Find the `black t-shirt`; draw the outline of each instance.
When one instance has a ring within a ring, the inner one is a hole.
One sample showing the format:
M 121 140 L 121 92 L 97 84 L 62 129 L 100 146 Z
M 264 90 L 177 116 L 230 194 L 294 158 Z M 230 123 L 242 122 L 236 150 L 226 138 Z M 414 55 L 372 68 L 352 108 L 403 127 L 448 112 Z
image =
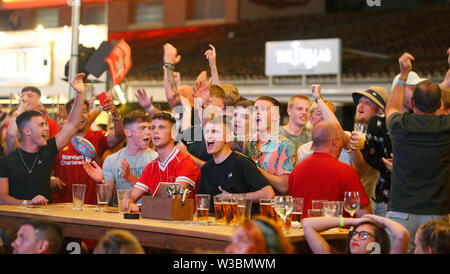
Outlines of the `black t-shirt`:
M 0 178 L 8 178 L 9 182 L 9 195 L 17 199 L 24 200 L 30 200 L 38 195 L 42 195 L 51 202 L 50 176 L 54 165 L 54 158 L 58 152 L 56 144 L 55 137 L 48 139 L 46 146 L 40 147 L 38 153 L 29 153 L 19 148 L 3 157 L 0 157 Z M 29 171 L 31 168 L 31 174 Z
M 208 161 L 212 159 L 212 155 L 208 154 L 206 147 L 205 141 L 204 139 L 203 130 L 201 126 L 197 125 L 198 126 L 193 126 L 185 130 L 181 134 L 181 139 L 186 146 L 188 150 L 188 152 L 197 158 L 203 161 Z
M 208 161 L 201 169 L 201 175 L 197 194 L 211 194 L 210 205 L 210 211 L 214 211 L 213 202 L 212 197 L 222 192 L 218 189 L 219 185 L 225 191 L 231 193 L 242 193 L 255 192 L 265 187 L 270 184 L 258 169 L 255 163 L 248 158 L 236 152 L 232 152 L 222 163 L 217 164 L 212 160 Z M 259 208 L 257 204 L 252 204 L 252 210 L 253 214 Z
M 393 150 L 393 168 L 391 180 L 391 195 L 388 210 L 405 212 L 414 214 L 431 215 L 442 215 L 450 213 L 450 115 L 420 115 L 409 113 L 394 113 L 387 120 L 387 127 L 390 133 Z

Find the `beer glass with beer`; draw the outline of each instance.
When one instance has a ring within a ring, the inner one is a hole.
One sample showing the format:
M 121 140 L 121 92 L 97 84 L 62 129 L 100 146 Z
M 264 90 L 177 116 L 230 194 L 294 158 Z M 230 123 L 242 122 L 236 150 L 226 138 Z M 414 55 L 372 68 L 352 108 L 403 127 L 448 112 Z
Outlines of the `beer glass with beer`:
M 208 194 L 197 194 L 195 195 L 196 209 L 196 213 L 195 215 L 199 223 L 207 223 L 208 221 L 209 210 L 210 204 L 210 195 Z
M 214 196 L 213 199 L 214 208 L 215 218 L 215 222 L 218 223 L 224 223 L 226 222 L 224 212 L 223 201 L 223 197 L 221 196 Z
M 367 124 L 355 123 L 354 126 L 354 133 L 352 133 L 352 135 L 350 143 L 352 149 L 358 149 L 360 150 L 364 148 L 364 144 L 366 139 L 367 128 Z

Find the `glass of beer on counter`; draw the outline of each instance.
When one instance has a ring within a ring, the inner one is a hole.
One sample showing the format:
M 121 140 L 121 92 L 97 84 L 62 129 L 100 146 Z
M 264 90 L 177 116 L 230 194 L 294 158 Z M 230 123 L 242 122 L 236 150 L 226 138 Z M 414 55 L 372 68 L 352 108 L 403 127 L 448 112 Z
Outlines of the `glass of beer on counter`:
M 215 222 L 218 223 L 226 223 L 224 212 L 223 201 L 223 197 L 221 196 L 214 196 L 213 199 L 214 208 L 215 218 Z
M 242 196 L 237 199 L 238 206 L 238 215 L 237 213 L 238 218 L 237 222 L 240 223 L 250 219 L 251 217 L 252 202 L 251 199 L 244 197 L 246 196 Z
M 293 200 L 294 204 L 293 211 L 291 214 L 293 228 L 300 228 L 301 226 L 303 210 L 304 199 L 302 198 L 294 197 Z
M 260 214 L 271 219 L 274 219 L 275 217 L 275 212 L 273 206 L 273 200 L 271 199 L 260 199 L 260 204 L 259 202 L 260 208 Z
M 196 194 L 195 197 L 196 208 L 196 212 L 195 214 L 196 218 L 199 223 L 207 223 L 208 221 L 209 210 L 210 204 L 210 195 L 208 194 Z
M 228 197 L 223 197 L 223 210 L 225 218 L 226 223 L 229 224 L 235 224 L 237 223 L 238 205 L 236 197 L 232 196 L 226 196 Z

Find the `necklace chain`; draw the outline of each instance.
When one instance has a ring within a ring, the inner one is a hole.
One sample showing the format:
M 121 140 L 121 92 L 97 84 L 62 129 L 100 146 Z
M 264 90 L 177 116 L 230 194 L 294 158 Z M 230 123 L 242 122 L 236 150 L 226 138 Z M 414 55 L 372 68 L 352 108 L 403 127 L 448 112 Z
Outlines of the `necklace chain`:
M 33 164 L 31 168 L 32 169 L 29 169 L 24 160 L 21 153 L 21 148 L 18 149 L 20 157 L 22 161 L 22 162 L 27 170 L 28 170 L 28 174 L 31 174 L 34 167 L 36 163 L 38 156 L 38 154 L 37 154 Z

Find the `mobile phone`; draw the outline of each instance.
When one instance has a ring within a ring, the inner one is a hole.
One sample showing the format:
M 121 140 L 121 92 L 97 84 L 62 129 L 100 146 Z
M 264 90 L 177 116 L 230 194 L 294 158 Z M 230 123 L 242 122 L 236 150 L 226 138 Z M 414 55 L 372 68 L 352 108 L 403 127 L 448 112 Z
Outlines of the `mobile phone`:
M 96 97 L 99 101 L 101 106 L 103 107 L 103 106 L 107 105 L 107 98 L 108 100 L 106 92 L 103 92 L 96 96 Z

